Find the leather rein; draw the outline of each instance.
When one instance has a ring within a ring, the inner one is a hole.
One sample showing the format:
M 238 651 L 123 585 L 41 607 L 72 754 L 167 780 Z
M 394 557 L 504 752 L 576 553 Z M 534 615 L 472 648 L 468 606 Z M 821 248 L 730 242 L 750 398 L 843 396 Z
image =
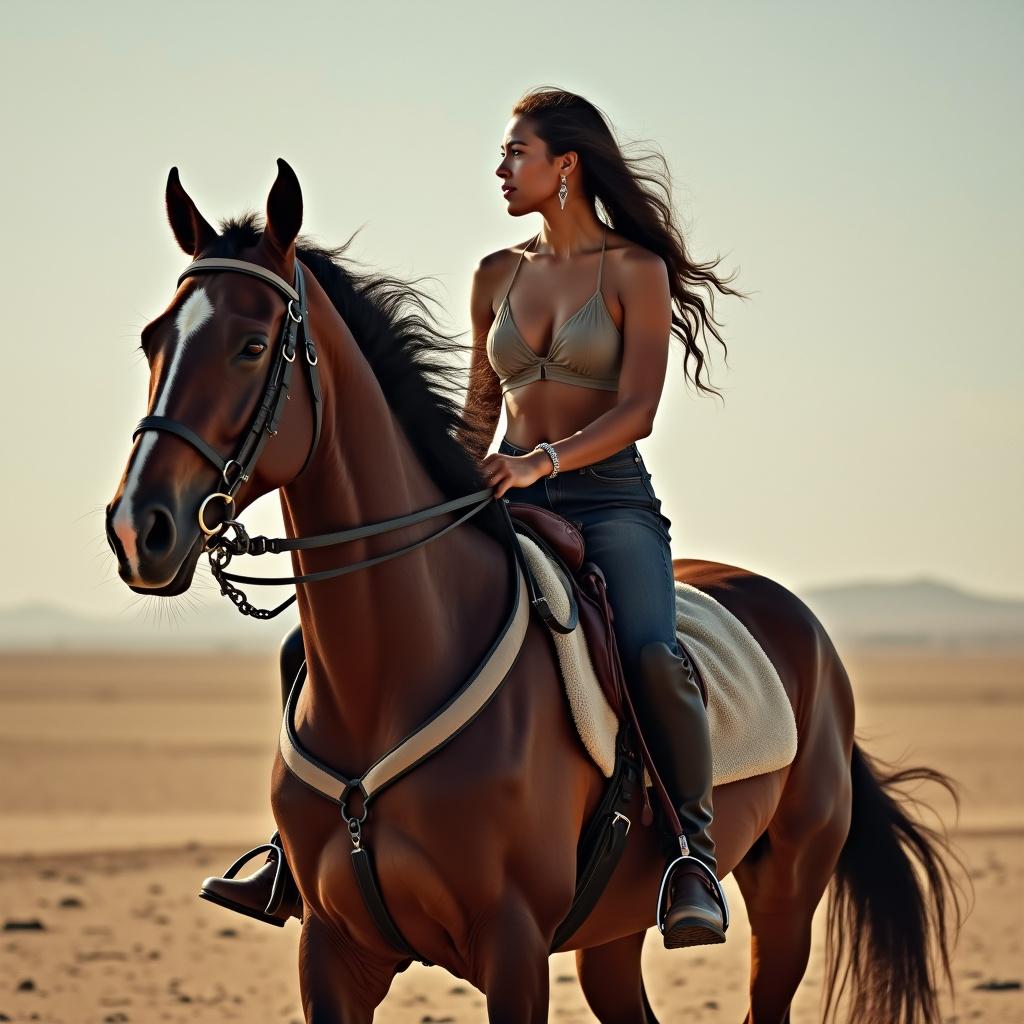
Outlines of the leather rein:
M 296 258 L 294 287 L 275 273 L 253 262 L 227 258 L 204 258 L 193 261 L 178 277 L 178 284 L 193 275 L 216 272 L 235 272 L 254 277 L 273 286 L 287 301 L 286 315 L 264 391 L 249 428 L 232 457 L 226 458 L 190 427 L 167 416 L 149 415 L 140 420 L 133 433 L 133 440 L 144 430 L 159 430 L 175 434 L 198 451 L 220 471 L 224 489 L 209 494 L 198 510 L 198 526 L 205 538 L 203 549 L 223 595 L 228 596 L 242 614 L 259 619 L 272 619 L 296 600 L 295 594 L 271 610 L 254 607 L 234 582 L 263 586 L 304 584 L 338 577 L 400 556 L 441 537 L 485 508 L 493 499 L 493 488 L 485 488 L 464 496 L 397 517 L 344 530 L 301 538 L 250 537 L 241 522 L 229 518 L 212 527 L 205 521 L 207 506 L 218 500 L 230 507 L 239 488 L 248 480 L 267 440 L 277 435 L 297 355 L 299 331 L 309 377 L 314 426 L 311 444 L 299 473 L 307 468 L 316 450 L 322 430 L 323 406 L 316 347 L 310 330 L 306 283 L 301 265 Z M 401 529 L 471 505 L 470 510 L 442 529 L 402 548 L 349 565 L 290 577 L 254 577 L 225 572 L 232 556 L 287 552 L 332 546 Z M 510 518 L 505 514 L 509 528 L 515 538 Z

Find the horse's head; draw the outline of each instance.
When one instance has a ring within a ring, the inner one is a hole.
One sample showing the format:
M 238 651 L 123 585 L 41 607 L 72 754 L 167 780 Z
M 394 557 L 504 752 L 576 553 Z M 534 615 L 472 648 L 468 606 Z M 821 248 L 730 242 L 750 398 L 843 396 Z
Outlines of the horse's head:
M 302 197 L 297 177 L 285 161 L 278 159 L 278 174 L 267 200 L 265 229 L 256 246 L 241 252 L 222 252 L 218 236 L 180 184 L 176 167 L 170 170 L 166 190 L 167 215 L 178 243 L 193 260 L 225 258 L 244 261 L 250 268 L 203 263 L 184 275 L 167 309 L 143 329 L 140 342 L 150 368 L 147 417 L 142 423 L 116 493 L 107 508 L 106 531 L 123 580 L 136 592 L 171 596 L 188 590 L 207 532 L 212 532 L 259 496 L 290 482 L 304 467 L 315 445 L 315 418 L 312 400 L 315 354 L 306 351 L 302 334 L 309 339 L 308 323 L 298 324 L 301 303 L 288 298 L 297 280 L 295 242 L 302 220 Z

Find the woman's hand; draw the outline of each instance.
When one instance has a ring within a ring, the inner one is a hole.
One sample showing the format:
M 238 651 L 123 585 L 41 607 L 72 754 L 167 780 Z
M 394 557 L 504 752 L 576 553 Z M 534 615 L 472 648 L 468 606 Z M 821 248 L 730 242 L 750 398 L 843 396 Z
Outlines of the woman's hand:
M 522 456 L 513 456 L 496 453 L 488 455 L 480 464 L 480 469 L 486 483 L 495 488 L 495 497 L 500 499 L 509 488 L 518 487 L 526 487 L 551 473 L 553 469 L 551 459 L 542 449 Z

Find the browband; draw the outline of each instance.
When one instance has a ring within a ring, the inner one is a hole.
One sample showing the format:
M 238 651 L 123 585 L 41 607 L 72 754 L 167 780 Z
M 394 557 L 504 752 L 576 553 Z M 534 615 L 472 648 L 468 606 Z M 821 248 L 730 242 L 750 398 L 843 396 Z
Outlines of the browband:
M 187 277 L 193 274 L 206 271 L 234 271 L 243 273 L 249 276 L 261 277 L 296 303 L 300 303 L 299 293 L 279 275 L 256 264 L 236 259 L 210 257 L 193 261 L 178 277 L 178 286 Z

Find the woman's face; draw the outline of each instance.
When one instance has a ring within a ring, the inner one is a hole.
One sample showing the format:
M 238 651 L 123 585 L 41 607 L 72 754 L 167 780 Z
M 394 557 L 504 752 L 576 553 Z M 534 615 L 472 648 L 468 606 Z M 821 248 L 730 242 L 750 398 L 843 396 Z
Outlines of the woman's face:
M 531 129 L 527 118 L 517 116 L 508 121 L 500 151 L 501 159 L 495 173 L 499 176 L 508 211 L 511 215 L 521 215 L 535 210 L 556 196 L 560 181 L 558 164 L 548 159 L 546 145 Z

